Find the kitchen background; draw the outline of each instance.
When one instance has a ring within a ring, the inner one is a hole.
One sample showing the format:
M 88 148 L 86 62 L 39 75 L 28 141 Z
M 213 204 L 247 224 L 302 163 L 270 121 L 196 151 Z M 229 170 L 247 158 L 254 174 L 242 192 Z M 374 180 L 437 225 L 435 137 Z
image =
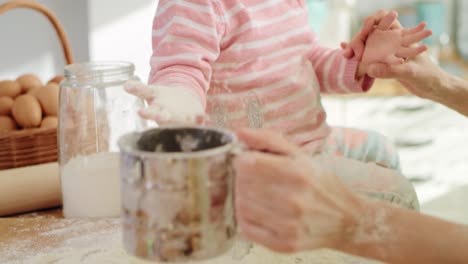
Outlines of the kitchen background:
M 54 11 L 67 31 L 71 42 L 76 61 L 116 59 L 133 61 L 137 67 L 137 72 L 140 77 L 146 78 L 149 68 L 148 60 L 151 50 L 151 24 L 158 0 L 134 0 L 130 1 L 116 0 L 82 0 L 78 1 L 66 0 L 38 0 Z M 0 72 L 0 78 L 7 78 L 11 76 L 17 76 L 18 72 L 32 71 L 45 78 L 60 72 L 63 66 L 63 61 L 60 48 L 55 34 L 45 18 L 41 15 L 28 10 L 18 10 L 0 16 L 0 34 L 2 41 Z M 360 19 L 382 8 L 390 9 L 395 8 L 400 8 L 402 18 L 410 24 L 416 24 L 416 16 L 404 16 L 408 12 L 408 8 L 421 1 L 413 0 L 307 0 L 310 6 L 318 10 L 323 10 L 322 3 L 328 6 L 327 11 L 319 13 L 329 15 L 324 18 L 324 22 L 320 24 L 321 15 L 312 13 L 311 24 L 324 26 L 314 29 L 320 33 L 325 44 L 335 45 L 339 40 L 347 39 L 356 28 Z M 426 1 L 424 2 L 442 2 L 448 5 L 447 20 L 439 19 L 433 22 L 446 21 L 445 31 L 453 36 L 452 0 Z M 457 0 L 464 6 L 468 6 L 468 0 Z M 460 25 L 468 24 L 461 20 L 464 16 L 460 16 Z M 465 33 L 468 37 L 468 30 L 463 34 L 459 34 L 463 39 Z M 7 1 L 0 0 L 0 4 Z
M 330 114 L 330 122 L 335 125 L 352 126 L 380 131 L 394 141 L 399 147 L 402 161 L 403 171 L 415 184 L 424 212 L 468 224 L 468 208 L 463 204 L 468 197 L 468 150 L 466 146 L 468 139 L 468 120 L 460 115 L 441 106 L 409 96 L 399 97 L 357 96 L 359 97 L 325 97 L 325 106 Z M 157 0 L 82 0 L 78 1 L 66 0 L 41 0 L 40 2 L 51 8 L 57 15 L 68 34 L 76 61 L 101 60 L 122 60 L 131 61 L 136 64 L 138 76 L 145 80 L 149 71 L 149 57 L 151 53 L 151 23 L 157 4 Z M 55 34 L 45 18 L 41 15 L 28 10 L 17 10 L 0 16 L 0 79 L 11 79 L 25 72 L 35 72 L 45 81 L 50 77 L 62 72 L 64 64 L 62 52 Z M 308 4 L 316 9 L 325 8 L 327 17 L 311 16 L 311 24 L 320 25 L 316 30 L 321 34 L 324 45 L 337 45 L 337 41 L 350 36 L 357 28 L 361 18 L 382 8 L 390 9 L 399 8 L 403 22 L 408 25 L 417 23 L 414 6 L 419 1 L 399 0 L 331 0 L 327 1 L 309 0 Z M 435 48 L 455 44 L 460 55 L 468 54 L 468 22 L 463 20 L 468 18 L 468 0 L 423 2 L 441 2 L 447 6 L 446 17 L 436 15 L 434 21 L 429 21 L 433 27 L 442 26 L 436 30 L 442 33 L 432 44 Z M 453 73 L 462 75 L 462 69 L 448 62 L 441 60 L 441 65 Z M 0 0 L 0 4 L 7 1 Z M 458 20 L 455 19 L 458 11 Z

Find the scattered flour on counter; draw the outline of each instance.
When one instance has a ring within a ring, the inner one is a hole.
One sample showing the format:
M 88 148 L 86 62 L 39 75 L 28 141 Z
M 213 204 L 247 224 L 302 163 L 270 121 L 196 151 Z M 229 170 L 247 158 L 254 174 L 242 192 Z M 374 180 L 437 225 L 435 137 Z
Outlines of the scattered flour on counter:
M 14 217 L 18 218 L 35 219 L 55 219 L 62 218 L 62 213 L 57 210 L 59 209 L 56 209 L 57 213 L 55 214 L 50 214 L 38 212 L 27 213 L 20 215 Z
M 86 156 L 79 156 L 70 160 L 62 169 L 61 174 L 61 179 L 64 208 L 63 208 L 65 217 L 69 218 L 80 217 L 115 217 L 120 215 L 120 196 L 119 153 L 102 152 Z
M 59 219 L 51 221 L 39 221 L 32 219 L 20 219 L 21 223 L 8 231 L 13 234 L 15 238 L 10 241 L 0 241 L 0 262 L 7 264 L 19 264 L 86 263 L 133 263 L 133 258 L 125 254 L 121 244 L 120 220 L 117 218 L 113 219 L 88 220 L 70 219 Z M 29 228 L 22 228 L 25 226 L 29 226 Z M 111 260 L 108 256 L 112 256 Z
M 105 264 L 109 263 L 116 264 L 146 264 L 155 263 L 141 260 L 128 255 L 122 248 L 120 219 L 81 220 L 77 219 L 64 219 L 51 221 L 46 225 L 40 224 L 30 224 L 33 219 L 23 220 L 26 226 L 31 226 L 31 228 L 24 228 L 20 225 L 8 231 L 16 234 L 15 238 L 10 241 L 0 241 L 0 263 L 5 264 Z M 251 252 L 241 260 L 234 259 L 230 253 L 208 261 L 192 262 L 199 264 L 293 264 L 302 263 L 325 264 L 375 264 L 379 263 L 358 258 L 331 251 L 325 250 L 293 255 L 278 255 L 255 245 Z M 16 239 L 20 236 L 24 239 Z M 33 233 L 36 235 L 28 235 Z

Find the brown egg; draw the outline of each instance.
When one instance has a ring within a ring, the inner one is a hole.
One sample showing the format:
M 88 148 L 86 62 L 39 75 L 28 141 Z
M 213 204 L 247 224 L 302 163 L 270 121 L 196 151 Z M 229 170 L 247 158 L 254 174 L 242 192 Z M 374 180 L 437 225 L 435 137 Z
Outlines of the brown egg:
M 32 128 L 37 127 L 41 124 L 42 118 L 42 114 L 41 107 L 37 99 L 31 95 L 25 94 L 17 97 L 12 107 L 12 114 L 15 120 L 21 127 L 26 128 Z
M 8 115 L 11 113 L 11 109 L 14 102 L 14 101 L 12 98 L 5 96 L 1 97 L 0 98 L 0 115 Z
M 43 88 L 38 92 L 37 97 L 41 105 L 43 110 L 46 115 L 54 116 L 58 116 L 59 98 L 59 85 L 55 83 L 49 83 Z
M 11 117 L 7 116 L 0 116 L 0 133 L 3 133 L 16 130 L 16 125 L 14 121 Z
M 35 88 L 30 90 L 25 94 L 33 95 L 31 96 L 33 96 L 37 98 L 38 98 L 38 95 L 41 90 L 42 92 L 42 88 Z
M 20 85 L 23 93 L 26 93 L 30 91 L 31 90 L 39 88 L 43 86 L 41 81 L 36 75 L 32 74 L 26 74 L 17 78 L 17 80 L 16 80 Z
M 4 80 L 6 81 L 0 81 L 0 96 L 7 96 L 13 98 L 20 94 L 21 92 L 21 86 L 17 82 L 9 80 Z
M 56 76 L 50 80 L 49 80 L 47 84 L 52 83 L 60 84 L 61 81 L 64 80 L 64 76 L 63 75 L 59 75 L 57 76 Z
M 57 117 L 53 116 L 48 116 L 43 119 L 40 127 L 43 128 L 57 128 L 58 126 L 58 121 Z

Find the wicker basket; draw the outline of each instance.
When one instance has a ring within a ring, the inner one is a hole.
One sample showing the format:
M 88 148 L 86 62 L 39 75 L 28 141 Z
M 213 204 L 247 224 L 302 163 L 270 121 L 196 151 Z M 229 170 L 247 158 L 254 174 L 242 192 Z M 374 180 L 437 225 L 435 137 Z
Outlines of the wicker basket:
M 58 157 L 57 128 L 48 129 L 33 129 L 16 131 L 0 135 L 0 170 L 28 166 L 57 161 Z M 66 64 L 73 64 L 73 59 L 70 46 L 66 34 L 64 30 L 51 10 L 40 4 L 31 0 L 14 0 L 0 5 L 0 15 L 14 9 L 21 8 L 31 9 L 41 13 L 46 16 L 54 28 L 59 38 L 64 53 Z

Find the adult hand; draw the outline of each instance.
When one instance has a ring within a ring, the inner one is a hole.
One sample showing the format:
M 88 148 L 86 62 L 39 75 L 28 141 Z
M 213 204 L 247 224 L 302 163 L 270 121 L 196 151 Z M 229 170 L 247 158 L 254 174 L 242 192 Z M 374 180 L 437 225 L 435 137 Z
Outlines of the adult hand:
M 128 81 L 124 87 L 126 91 L 147 101 L 148 107 L 139 111 L 139 115 L 143 118 L 155 121 L 159 124 L 191 124 L 203 122 L 204 109 L 201 103 L 191 91 L 181 87 L 169 87 L 154 85 L 146 85 L 137 81 Z
M 249 147 L 250 151 L 243 153 L 235 159 L 236 177 L 236 211 L 241 234 L 250 240 L 265 246 L 275 251 L 286 253 L 324 248 L 340 248 L 343 243 L 347 243 L 348 232 L 354 229 L 362 211 L 364 199 L 352 193 L 332 171 L 323 166 L 322 161 L 313 159 L 283 137 L 278 134 L 265 130 L 256 131 L 244 129 L 238 132 L 238 138 Z
M 411 60 L 410 60 L 403 64 L 395 65 L 390 65 L 382 63 L 369 66 L 368 73 L 371 77 L 378 78 L 396 79 L 400 82 L 412 93 L 422 98 L 433 99 L 443 97 L 441 89 L 443 81 L 446 75 L 446 73 L 431 61 L 429 57 L 424 54 L 422 54 Z
M 349 59 L 355 57 L 359 61 L 360 61 L 364 53 L 365 46 L 367 38 L 371 32 L 375 29 L 385 30 L 394 29 L 402 29 L 401 24 L 397 21 L 398 13 L 394 11 L 381 10 L 376 13 L 368 17 L 364 20 L 362 28 L 350 42 L 350 43 L 343 42 L 341 45 L 344 50 L 344 56 Z

